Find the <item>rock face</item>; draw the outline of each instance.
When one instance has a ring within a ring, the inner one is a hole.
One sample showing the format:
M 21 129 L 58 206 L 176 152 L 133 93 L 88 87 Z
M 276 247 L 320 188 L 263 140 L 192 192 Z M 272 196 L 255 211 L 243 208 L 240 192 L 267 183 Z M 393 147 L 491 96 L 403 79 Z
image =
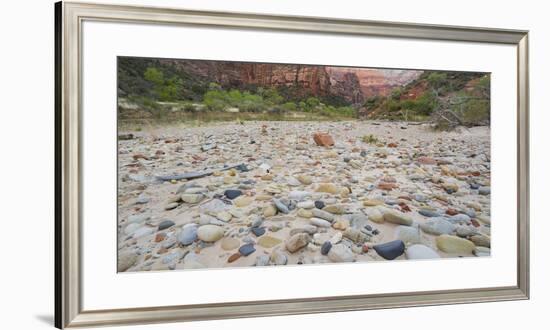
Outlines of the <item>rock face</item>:
M 193 60 L 158 59 L 160 60 L 152 60 L 156 63 L 142 63 L 142 65 L 160 65 L 172 72 L 176 72 L 181 75 L 193 77 L 196 81 L 207 81 L 214 82 L 227 89 L 238 89 L 253 85 L 266 88 L 286 88 L 298 96 L 336 97 L 357 105 L 362 104 L 371 96 L 380 95 L 387 96 L 393 88 L 404 85 L 418 77 L 422 71 L 404 70 L 392 70 L 361 68 L 353 70 L 345 67 L 330 67 L 311 65 L 232 62 Z M 120 135 L 125 141 L 129 137 L 134 138 L 130 135 Z M 125 93 L 131 93 L 131 90 L 124 90 Z M 124 70 L 131 70 L 129 67 Z

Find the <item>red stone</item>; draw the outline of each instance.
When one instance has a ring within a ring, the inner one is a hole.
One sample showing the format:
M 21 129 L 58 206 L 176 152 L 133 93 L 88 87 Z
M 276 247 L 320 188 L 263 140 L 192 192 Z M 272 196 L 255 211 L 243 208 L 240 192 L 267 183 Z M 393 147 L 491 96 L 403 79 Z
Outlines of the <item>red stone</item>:
M 241 254 L 237 252 L 238 253 L 236 253 L 232 255 L 228 258 L 228 262 L 231 263 L 235 261 L 241 257 Z
M 160 242 L 164 240 L 166 236 L 166 233 L 158 233 L 155 237 L 155 242 Z
M 397 143 L 392 142 L 387 145 L 389 148 L 396 148 L 398 146 Z
M 391 191 L 393 189 L 399 187 L 394 183 L 392 183 L 382 182 L 378 184 L 378 188 L 384 190 Z
M 328 134 L 326 133 L 322 133 L 318 132 L 313 135 L 313 138 L 315 142 L 318 146 L 322 146 L 329 147 L 334 145 L 334 141 L 332 137 Z
M 452 216 L 455 215 L 459 213 L 457 210 L 453 209 L 447 209 L 446 211 L 446 215 L 447 214 Z
M 421 158 L 420 156 L 417 160 L 419 163 L 427 165 L 436 165 L 437 163 L 437 161 L 432 158 L 423 156 Z

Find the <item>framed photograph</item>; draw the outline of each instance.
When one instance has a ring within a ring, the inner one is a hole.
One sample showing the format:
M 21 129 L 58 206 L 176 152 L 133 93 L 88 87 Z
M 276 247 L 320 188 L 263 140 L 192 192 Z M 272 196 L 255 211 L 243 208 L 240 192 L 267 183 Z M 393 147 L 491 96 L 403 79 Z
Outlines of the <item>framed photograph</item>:
M 528 31 L 305 17 L 264 15 L 60 2 L 55 5 L 56 31 L 56 327 L 61 328 L 85 326 L 183 321 L 525 299 L 529 297 L 528 178 Z

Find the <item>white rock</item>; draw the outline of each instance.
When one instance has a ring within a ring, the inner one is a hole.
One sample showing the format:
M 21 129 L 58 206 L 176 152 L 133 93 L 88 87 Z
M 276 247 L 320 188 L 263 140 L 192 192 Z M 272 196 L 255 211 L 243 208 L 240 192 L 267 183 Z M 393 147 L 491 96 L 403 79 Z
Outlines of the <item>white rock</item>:
M 215 225 L 204 225 L 200 227 L 199 227 L 197 231 L 198 238 L 206 242 L 214 242 L 222 238 L 224 233 L 224 232 L 223 228 Z
M 414 245 L 408 246 L 405 252 L 405 255 L 407 259 L 436 259 L 440 258 L 436 251 L 424 245 L 420 244 L 416 244 Z
M 353 262 L 354 260 L 354 255 L 350 248 L 342 244 L 335 244 L 337 245 L 333 245 L 328 254 L 328 258 L 333 262 Z

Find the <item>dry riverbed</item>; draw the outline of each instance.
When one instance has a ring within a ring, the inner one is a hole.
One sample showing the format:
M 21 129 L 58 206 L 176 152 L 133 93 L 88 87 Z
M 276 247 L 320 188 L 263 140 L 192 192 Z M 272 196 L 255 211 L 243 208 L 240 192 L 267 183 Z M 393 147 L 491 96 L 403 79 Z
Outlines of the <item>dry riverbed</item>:
M 436 132 L 424 124 L 360 121 L 338 122 L 272 122 L 214 123 L 201 127 L 170 126 L 139 131 L 119 131 L 118 240 L 118 271 L 134 271 L 347 262 L 367 262 L 381 260 L 490 256 L 490 131 L 488 127 L 462 128 L 452 132 Z

